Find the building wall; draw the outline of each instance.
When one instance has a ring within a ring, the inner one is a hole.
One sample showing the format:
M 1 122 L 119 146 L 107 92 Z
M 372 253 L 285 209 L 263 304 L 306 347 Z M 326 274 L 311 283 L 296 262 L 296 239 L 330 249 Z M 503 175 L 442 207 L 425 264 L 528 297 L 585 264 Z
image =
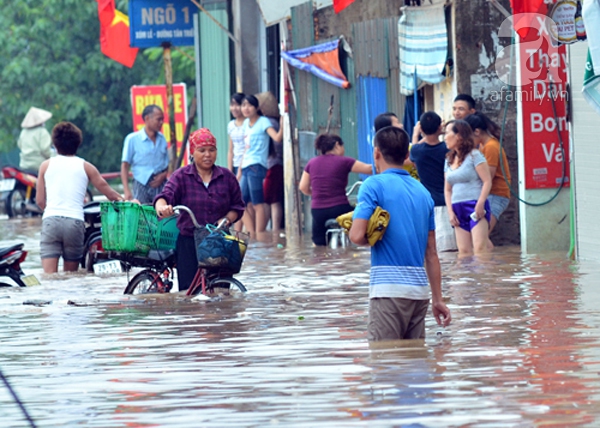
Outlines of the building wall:
M 356 106 L 352 109 L 341 105 L 337 100 L 357 100 L 356 86 L 359 75 L 388 78 L 388 92 L 397 90 L 397 71 L 392 66 L 398 60 L 392 56 L 397 50 L 397 35 L 392 35 L 390 30 L 398 20 L 405 0 L 357 0 L 339 14 L 335 14 L 332 7 L 314 11 L 310 2 L 292 9 L 292 27 L 291 36 L 293 48 L 304 47 L 343 35 L 349 43 L 353 56 L 341 65 L 353 87 L 348 90 L 332 89 L 326 90 L 322 85 L 329 85 L 303 72 L 295 71 L 296 92 L 298 96 L 298 129 L 302 131 L 321 132 L 322 128 L 329 95 L 335 93 L 334 112 L 342 112 L 341 118 L 335 113 L 332 122 L 332 130 L 341 134 L 346 141 L 350 156 L 355 156 L 358 117 Z M 509 100 L 506 120 L 503 119 L 506 96 L 501 100 L 502 84 L 495 72 L 496 55 L 501 47 L 510 44 L 510 40 L 500 40 L 496 33 L 505 17 L 486 0 L 453 0 L 452 5 L 452 24 L 448 29 L 454 65 L 452 76 L 441 83 L 425 90 L 426 108 L 436 110 L 445 120 L 451 117 L 452 100 L 457 93 L 469 93 L 476 99 L 478 108 L 504 127 L 503 147 L 507 155 L 513 180 L 512 187 L 518 193 L 518 164 L 516 138 L 516 102 Z M 493 242 L 497 245 L 520 245 L 519 213 L 517 200 L 513 197 L 510 204 L 492 235 Z M 401 118 L 404 110 L 404 97 L 388 94 L 388 110 L 395 111 Z M 510 0 L 499 0 L 504 7 L 510 11 Z M 379 74 L 379 66 L 385 62 L 387 69 L 384 74 Z M 434 0 L 434 4 L 443 4 L 445 0 Z M 301 10 L 303 18 L 293 16 Z M 381 31 L 388 26 L 387 32 Z M 309 9 L 313 15 L 308 16 Z
M 353 45 L 352 28 L 352 24 L 375 19 L 387 18 L 400 15 L 400 9 L 404 4 L 404 0 L 357 0 L 339 14 L 335 14 L 333 8 L 326 8 L 318 10 L 315 16 L 317 38 L 323 38 L 336 37 L 343 34 L 347 38 L 351 45 Z
M 385 1 L 364 1 L 358 0 L 339 14 L 335 14 L 332 7 L 314 10 L 311 2 L 292 8 L 291 32 L 290 37 L 293 50 L 344 36 L 352 51 L 351 57 L 343 53 L 340 61 L 342 69 L 351 85 L 349 89 L 340 89 L 305 72 L 294 70 L 294 79 L 298 101 L 297 121 L 299 130 L 318 133 L 326 131 L 328 119 L 327 111 L 333 94 L 333 114 L 330 125 L 330 131 L 341 135 L 345 142 L 347 156 L 358 157 L 357 96 L 358 75 L 378 77 L 385 77 L 391 90 L 398 89 L 397 22 L 403 0 Z M 404 106 L 404 97 L 388 92 L 388 109 L 395 112 L 402 118 Z M 372 60 L 370 56 L 378 56 L 377 64 Z M 387 54 L 396 52 L 394 58 Z M 350 180 L 355 180 L 359 177 L 353 176 Z
M 511 43 L 510 37 L 504 40 L 498 37 L 498 30 L 505 18 L 488 0 L 453 0 L 454 12 L 453 16 L 454 30 L 454 74 L 456 93 L 467 93 L 474 97 L 477 103 L 476 108 L 487 115 L 504 129 L 503 147 L 507 156 L 512 179 L 512 189 L 518 194 L 518 168 L 516 118 L 516 102 L 511 98 L 506 96 L 506 90 L 496 74 L 496 62 L 503 59 L 496 57 L 501 48 Z M 495 245 L 520 245 L 519 202 L 512 196 L 509 206 L 502 216 L 491 237 Z M 445 112 L 452 103 L 444 90 L 443 108 Z M 503 7 L 510 11 L 510 0 L 498 0 Z M 504 107 L 508 105 L 506 120 L 504 120 Z
M 586 61 L 588 42 L 583 42 L 569 45 L 570 78 L 572 103 L 572 123 L 571 132 L 573 144 L 573 153 L 572 184 L 575 190 L 576 232 L 577 241 L 576 254 L 579 259 L 600 259 L 600 222 L 598 222 L 598 214 L 600 210 L 600 181 L 598 177 L 598 168 L 600 164 L 600 153 L 598 149 L 598 125 L 600 118 L 584 99 L 581 92 Z
M 227 125 L 231 117 L 229 111 L 230 87 L 230 71 L 229 38 L 223 30 L 205 14 L 199 14 L 200 22 L 200 49 L 202 100 L 202 126 L 210 129 L 217 139 L 218 152 L 216 164 L 227 167 L 228 138 L 227 131 Z M 228 12 L 224 3 L 207 4 L 207 11 L 226 28 L 228 24 Z
M 236 87 L 242 92 L 249 94 L 255 94 L 261 92 L 263 75 L 264 59 L 262 56 L 264 51 L 261 47 L 266 47 L 266 41 L 264 37 L 264 24 L 258 5 L 255 1 L 243 0 L 232 0 L 232 9 L 234 17 L 234 25 L 233 34 L 240 43 L 235 52 L 236 70 Z

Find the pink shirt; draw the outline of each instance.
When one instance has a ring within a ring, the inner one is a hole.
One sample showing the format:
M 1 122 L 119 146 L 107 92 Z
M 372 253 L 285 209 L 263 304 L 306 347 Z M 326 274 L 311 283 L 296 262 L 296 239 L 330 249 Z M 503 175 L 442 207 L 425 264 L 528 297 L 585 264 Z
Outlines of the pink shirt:
M 346 194 L 346 188 L 348 184 L 348 175 L 356 161 L 355 159 L 348 157 L 329 154 L 318 156 L 310 160 L 305 167 L 305 171 L 309 174 L 312 193 L 311 209 L 321 209 L 328 208 L 340 205 L 349 204 Z

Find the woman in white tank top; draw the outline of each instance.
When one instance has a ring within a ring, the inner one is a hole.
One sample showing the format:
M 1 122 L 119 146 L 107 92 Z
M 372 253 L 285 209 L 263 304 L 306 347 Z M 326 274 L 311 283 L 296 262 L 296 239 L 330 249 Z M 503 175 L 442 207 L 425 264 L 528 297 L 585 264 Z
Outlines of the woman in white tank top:
M 83 207 L 86 191 L 89 181 L 111 201 L 123 199 L 102 177 L 96 167 L 75 155 L 82 141 L 82 132 L 71 122 L 61 122 L 52 129 L 52 141 L 59 155 L 41 163 L 36 189 L 36 202 L 44 212 L 42 219 L 42 229 L 40 249 L 44 273 L 54 273 L 58 271 L 58 261 L 61 256 L 64 262 L 64 271 L 76 271 L 83 253 L 84 240 Z

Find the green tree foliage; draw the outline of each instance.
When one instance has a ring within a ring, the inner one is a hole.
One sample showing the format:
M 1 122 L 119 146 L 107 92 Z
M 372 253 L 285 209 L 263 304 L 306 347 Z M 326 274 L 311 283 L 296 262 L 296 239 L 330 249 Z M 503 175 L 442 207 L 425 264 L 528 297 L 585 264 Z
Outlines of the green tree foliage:
M 31 105 L 52 111 L 53 117 L 46 125 L 49 130 L 56 123 L 63 120 L 71 121 L 83 130 L 84 142 L 78 154 L 98 166 L 101 171 L 118 171 L 123 139 L 132 129 L 130 87 L 136 85 L 165 83 L 160 47 L 138 53 L 134 67 L 130 69 L 104 56 L 100 51 L 97 3 L 92 0 L 0 0 L 1 9 L 0 20 L 0 146 L 0 153 L 14 150 L 20 130 L 20 123 Z M 189 90 L 193 92 L 194 62 L 174 50 L 173 56 L 174 82 L 186 82 Z M 127 1 L 117 1 L 117 8 L 127 13 Z M 187 52 L 193 55 L 193 49 L 187 48 Z

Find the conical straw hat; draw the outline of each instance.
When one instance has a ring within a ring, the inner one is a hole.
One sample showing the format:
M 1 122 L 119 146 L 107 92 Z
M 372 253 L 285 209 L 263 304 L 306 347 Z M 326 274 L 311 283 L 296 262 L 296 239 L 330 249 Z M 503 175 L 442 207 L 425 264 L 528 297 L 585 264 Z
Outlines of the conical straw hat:
M 38 126 L 42 124 L 48 120 L 52 117 L 52 113 L 48 111 L 35 107 L 31 107 L 22 122 L 21 125 L 22 128 L 30 128 Z
M 259 102 L 259 107 L 263 114 L 264 115 L 270 117 L 278 118 L 280 117 L 278 105 L 277 101 L 275 97 L 272 92 L 269 91 L 256 94 L 255 95 Z

